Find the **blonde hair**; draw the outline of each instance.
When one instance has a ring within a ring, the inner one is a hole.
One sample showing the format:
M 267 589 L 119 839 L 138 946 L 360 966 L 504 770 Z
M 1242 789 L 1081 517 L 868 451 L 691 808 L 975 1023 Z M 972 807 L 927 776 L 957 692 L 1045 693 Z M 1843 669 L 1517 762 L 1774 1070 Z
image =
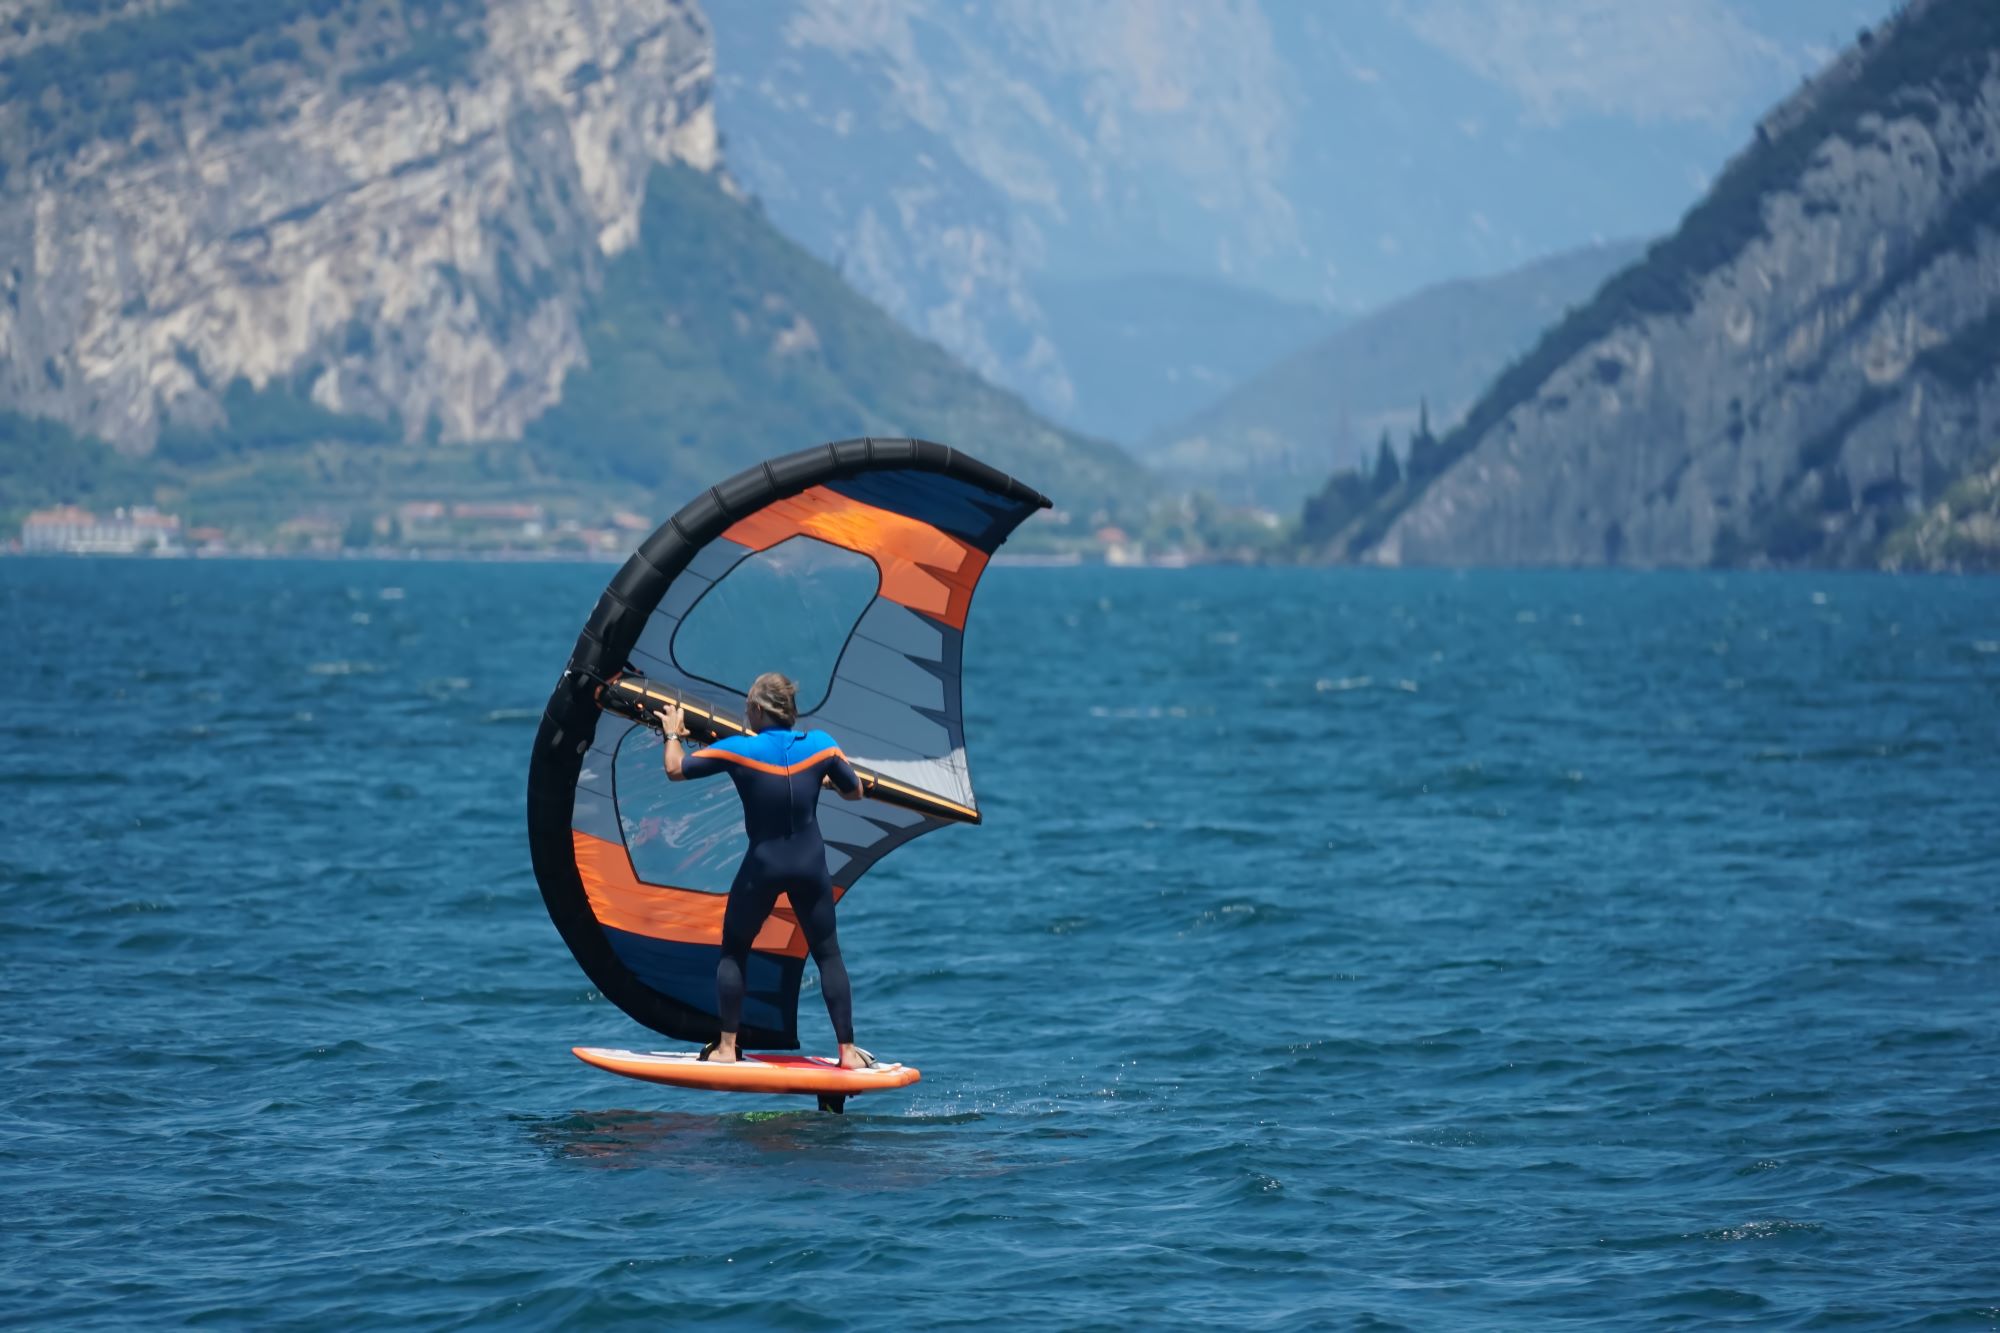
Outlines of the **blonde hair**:
M 789 728 L 797 722 L 797 683 L 779 673 L 767 672 L 753 680 L 746 701 L 757 708 L 770 723 Z

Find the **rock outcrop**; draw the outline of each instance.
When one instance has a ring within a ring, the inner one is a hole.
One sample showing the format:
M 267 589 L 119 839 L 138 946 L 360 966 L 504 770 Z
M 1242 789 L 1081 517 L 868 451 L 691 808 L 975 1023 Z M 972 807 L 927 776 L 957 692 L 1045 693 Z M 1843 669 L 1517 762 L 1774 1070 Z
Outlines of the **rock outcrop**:
M 2000 9 L 1988 0 L 1917 0 L 1773 113 L 1680 228 L 1549 333 L 1476 404 L 1445 445 L 1446 463 L 1322 541 L 1332 556 L 1393 564 L 1563 564 L 1854 563 L 1874 560 L 1884 538 L 1981 462 L 2000 432 Z
M 1947 490 L 1941 500 L 1891 536 L 1882 548 L 1881 562 L 1886 569 L 1902 571 L 2000 572 L 2000 460 L 1976 469 Z
M 56 420 L 140 454 L 168 427 L 215 425 L 228 385 L 283 383 L 328 411 L 391 420 L 406 439 L 511 438 L 559 397 L 565 375 L 585 355 L 577 310 L 608 259 L 634 243 L 649 174 L 659 163 L 718 169 L 710 33 L 693 0 L 417 0 L 392 8 L 339 0 L 273 0 L 251 5 L 137 0 L 91 6 L 9 5 L 0 45 L 0 407 Z

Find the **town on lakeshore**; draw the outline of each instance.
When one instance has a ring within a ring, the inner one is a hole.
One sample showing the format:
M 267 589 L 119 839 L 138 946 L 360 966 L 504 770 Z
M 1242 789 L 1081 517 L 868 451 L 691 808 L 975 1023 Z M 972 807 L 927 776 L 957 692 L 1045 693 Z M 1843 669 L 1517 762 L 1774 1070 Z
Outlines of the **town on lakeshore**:
M 102 513 L 71 503 L 28 512 L 14 538 L 0 546 L 0 554 L 183 558 L 361 558 L 621 561 L 653 530 L 654 522 L 629 510 L 612 510 L 592 524 L 572 517 L 553 517 L 541 503 L 419 500 L 402 503 L 383 513 L 342 518 L 328 513 L 302 512 L 285 519 L 262 536 L 249 537 L 212 525 L 190 525 L 179 515 L 148 505 L 120 506 Z M 1248 541 L 1226 546 L 1177 533 L 1164 540 L 1102 521 L 998 559 L 1001 564 L 1051 566 L 1094 564 L 1121 567 L 1182 568 L 1201 564 L 1257 562 L 1269 549 Z M 1268 511 L 1246 510 L 1236 515 L 1241 528 L 1274 539 L 1282 535 L 1283 521 Z

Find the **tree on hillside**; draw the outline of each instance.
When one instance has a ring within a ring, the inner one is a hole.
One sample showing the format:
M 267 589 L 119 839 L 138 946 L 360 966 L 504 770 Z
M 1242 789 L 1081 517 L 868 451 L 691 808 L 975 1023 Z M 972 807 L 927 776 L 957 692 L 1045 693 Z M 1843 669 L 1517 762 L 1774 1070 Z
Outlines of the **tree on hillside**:
M 1371 499 L 1369 482 L 1359 471 L 1351 468 L 1334 473 L 1318 493 L 1307 500 L 1301 522 L 1301 538 L 1307 545 L 1316 545 L 1330 539 L 1366 509 Z
M 1374 495 L 1381 496 L 1395 489 L 1401 483 L 1402 471 L 1386 428 L 1382 434 L 1371 480 Z
M 1445 462 L 1441 443 L 1432 431 L 1429 423 L 1427 399 L 1420 399 L 1420 414 L 1418 426 L 1411 436 L 1407 456 L 1407 474 L 1413 482 L 1425 480 L 1442 471 Z

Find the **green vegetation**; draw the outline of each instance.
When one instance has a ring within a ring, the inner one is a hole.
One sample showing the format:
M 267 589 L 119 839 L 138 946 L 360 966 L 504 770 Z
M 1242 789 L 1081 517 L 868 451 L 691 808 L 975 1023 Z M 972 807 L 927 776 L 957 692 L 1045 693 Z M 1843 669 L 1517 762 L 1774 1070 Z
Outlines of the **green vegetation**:
M 167 464 L 197 468 L 252 454 L 272 454 L 333 440 L 364 444 L 388 442 L 400 433 L 393 426 L 362 415 L 334 413 L 310 401 L 297 383 L 274 383 L 259 391 L 241 377 L 229 385 L 221 400 L 227 423 L 216 429 L 200 430 L 171 424 L 161 432 L 155 456 Z
M 1915 371 L 1931 375 L 1954 390 L 1968 390 L 2000 370 L 2000 302 L 1996 302 L 1986 315 L 1962 329 L 1947 341 L 1921 353 L 1912 367 Z
M 483 29 L 451 24 L 443 19 L 412 31 L 406 46 L 342 76 L 342 91 L 351 91 L 397 81 L 420 81 L 446 86 L 469 76 L 471 63 L 483 44 Z
M 1423 486 L 1444 467 L 1444 450 L 1429 423 L 1428 402 L 1421 400 L 1418 424 L 1408 439 L 1406 451 L 1400 463 L 1386 429 L 1381 436 L 1372 470 L 1344 469 L 1336 472 L 1316 495 L 1308 498 L 1297 535 L 1308 548 L 1322 549 L 1339 539 L 1341 554 L 1359 550 L 1361 542 L 1341 539 L 1349 526 L 1366 519 L 1364 530 L 1374 532 L 1373 519 L 1411 492 Z
M 196 96 L 223 98 L 223 122 L 233 129 L 255 124 L 301 68 L 318 74 L 335 62 L 345 32 L 353 58 L 367 63 L 343 78 L 343 88 L 416 77 L 446 83 L 464 77 L 483 34 L 476 22 L 484 0 L 397 0 L 392 5 L 365 0 L 197 0 L 168 8 L 122 15 L 81 32 L 68 42 L 44 44 L 0 64 L 0 106 L 26 107 L 24 120 L 34 156 L 70 155 L 95 138 L 126 139 L 133 133 L 140 109 L 159 108 Z M 69 1 L 65 13 L 90 17 L 116 12 L 118 5 Z
M 239 379 L 220 392 L 221 423 L 209 428 L 170 423 L 143 467 L 148 496 L 184 506 L 191 521 L 263 531 L 307 505 L 372 516 L 406 499 L 504 499 L 658 511 L 756 460 L 844 436 L 917 434 L 960 446 L 1048 491 L 1072 511 L 1071 534 L 1117 512 L 1145 522 L 1151 497 L 1139 471 L 1114 447 L 1062 433 L 889 319 L 706 176 L 678 168 L 657 172 L 650 185 L 641 243 L 615 261 L 582 317 L 590 363 L 571 371 L 561 401 L 519 441 L 440 443 L 436 421 L 409 439 L 408 423 L 330 411 L 309 399 L 316 366 L 259 389 Z M 0 472 L 0 494 L 23 507 L 67 499 L 123 502 L 132 498 L 108 481 L 84 488 L 72 482 L 116 457 L 45 424 L 20 423 L 19 466 L 49 470 L 29 487 Z M 366 355 L 376 344 L 369 327 L 358 323 L 332 335 L 345 354 Z M 1269 541 L 1270 532 L 1217 512 L 1234 548 Z M 533 277 L 501 282 L 500 307 L 534 299 Z M 1059 530 L 1044 519 L 1037 535 Z
M 1847 437 L 1871 416 L 1896 400 L 1891 390 L 1869 387 L 1829 427 L 1807 440 L 1800 450 L 1800 472 L 1791 485 L 1747 517 L 1743 529 L 1728 528 L 1719 537 L 1713 560 L 1719 567 L 1764 560 L 1780 564 L 1816 562 L 1847 563 L 1875 558 L 1874 539 L 1889 529 L 1901 513 L 1906 493 L 1896 487 L 1879 496 L 1854 497 L 1838 462 Z M 2000 369 L 2000 304 L 1946 341 L 1918 355 L 1910 373 L 1932 377 L 1958 392 L 1968 391 Z M 1935 496 L 1951 474 L 1938 475 L 1933 463 L 1920 491 Z M 1903 532 L 1928 531 L 1919 520 L 1903 524 Z M 1889 558 L 1890 544 L 1883 544 L 1881 557 Z
M 1402 479 L 1402 471 L 1390 440 L 1389 434 L 1385 429 L 1380 439 L 1371 479 L 1371 493 L 1376 496 L 1384 495 L 1400 486 Z
M 1203 491 L 1182 496 L 1160 498 L 1143 512 L 1135 510 L 1123 519 L 1124 528 L 1153 557 L 1176 555 L 1207 562 L 1256 563 L 1287 556 L 1296 536 L 1286 525 L 1272 522 L 1270 514 L 1225 504 Z M 1028 548 L 1035 546 L 1031 528 Z
M 1890 569 L 2000 571 L 2000 447 L 1990 451 L 1982 465 L 1947 489 L 1937 505 L 1903 525 L 1884 542 L 1881 553 L 1881 564 Z
M 613 263 L 584 326 L 590 363 L 569 375 L 560 404 L 531 427 L 528 439 L 547 471 L 677 497 L 764 457 L 844 436 L 911 434 L 944 440 L 1015 473 L 1084 512 L 1140 499 L 1138 470 L 1114 447 L 1060 432 L 853 293 L 835 272 L 781 236 L 752 208 L 724 193 L 713 179 L 685 167 L 656 169 L 649 183 L 639 243 Z
M 1412 484 L 1423 484 L 1443 470 L 1447 459 L 1442 443 L 1431 429 L 1428 411 L 1428 401 L 1420 402 L 1419 424 L 1409 440 L 1406 472 Z
M 1322 547 L 1366 511 L 1374 496 L 1370 478 L 1356 469 L 1344 469 L 1333 474 L 1319 492 L 1307 499 L 1300 525 L 1300 539 L 1310 547 Z
M 207 431 L 176 423 L 164 429 L 153 454 L 129 458 L 94 437 L 80 436 L 53 421 L 0 411 L 0 540 L 32 509 L 68 502 L 100 509 L 142 502 L 182 508 L 193 523 L 214 523 L 261 535 L 305 505 L 368 511 L 407 498 L 516 499 L 524 495 L 555 501 L 583 498 L 580 488 L 540 472 L 520 443 L 439 446 L 403 443 L 398 426 L 361 415 L 333 413 L 309 401 L 297 383 L 275 383 L 259 390 L 238 379 L 222 394 L 226 422 Z
M 1883 40 L 1869 39 L 1857 69 L 1832 75 L 1810 109 L 1772 135 L 1760 126 L 1757 142 L 1736 158 L 1675 231 L 1652 246 L 1644 259 L 1609 278 L 1592 300 L 1549 329 L 1532 350 L 1505 369 L 1440 445 L 1432 476 L 1465 454 L 1515 409 L 1532 398 L 1556 371 L 1587 347 L 1623 325 L 1652 316 L 1690 311 L 1700 282 L 1766 233 L 1763 205 L 1771 193 L 1793 187 L 1816 160 L 1825 141 L 1837 136 L 1860 142 L 1875 138 L 1868 118 L 1913 114 L 1932 119 L 1938 99 L 1963 98 L 1978 86 L 2000 41 L 2000 7 L 1989 0 L 1940 0 L 1932 6 L 1900 16 Z M 2000 183 L 1983 182 L 1950 210 L 1914 248 L 1909 262 L 1926 264 L 1940 252 L 1969 244 L 1975 226 L 1990 225 L 2000 210 Z M 1351 553 L 1379 537 L 1424 488 L 1413 484 L 1390 494 L 1345 545 Z
M 95 436 L 78 436 L 58 423 L 0 410 L 0 539 L 10 536 L 26 513 L 35 508 L 61 503 L 116 505 L 151 501 L 162 480 L 158 468 L 143 460 L 129 459 Z

